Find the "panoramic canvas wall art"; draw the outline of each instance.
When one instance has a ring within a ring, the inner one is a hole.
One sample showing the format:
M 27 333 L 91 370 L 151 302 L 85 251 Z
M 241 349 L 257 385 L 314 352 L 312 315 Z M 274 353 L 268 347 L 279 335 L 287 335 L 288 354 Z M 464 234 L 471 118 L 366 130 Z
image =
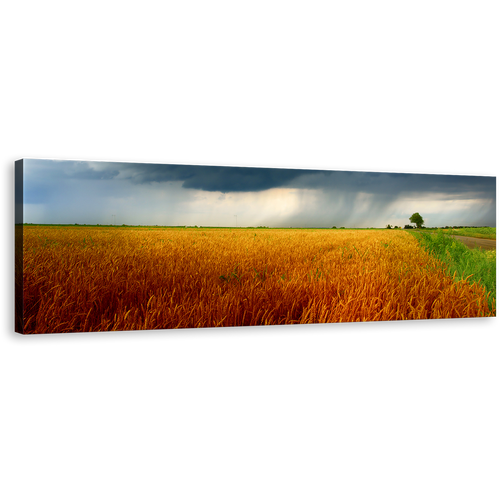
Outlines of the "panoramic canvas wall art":
M 478 317 L 496 316 L 496 177 L 300 169 L 31 159 L 15 162 L 15 331 L 28 334 L 330 323 Z

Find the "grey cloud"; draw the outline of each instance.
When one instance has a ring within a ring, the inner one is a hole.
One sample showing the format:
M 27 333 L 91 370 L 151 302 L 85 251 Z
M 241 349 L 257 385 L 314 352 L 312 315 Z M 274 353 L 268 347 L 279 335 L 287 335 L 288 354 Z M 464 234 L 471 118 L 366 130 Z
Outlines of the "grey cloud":
M 465 177 L 445 175 L 412 174 L 383 172 L 331 171 L 317 169 L 313 170 L 242 167 L 206 165 L 195 165 L 129 164 L 127 171 L 133 183 L 175 181 L 182 181 L 182 187 L 207 191 L 219 191 L 223 193 L 238 192 L 255 192 L 280 187 L 299 189 L 315 189 L 317 201 L 313 210 L 310 206 L 302 213 L 287 217 L 282 217 L 280 224 L 287 226 L 297 225 L 308 226 L 341 226 L 352 227 L 362 224 L 358 210 L 358 193 L 366 193 L 373 196 L 363 203 L 371 220 L 385 220 L 388 207 L 401 198 L 415 198 L 443 200 L 450 199 L 496 199 L 496 186 L 490 179 L 482 177 Z M 423 201 L 421 212 L 425 214 L 425 201 Z M 369 225 L 386 224 L 382 222 L 373 222 Z M 488 213 L 488 220 L 492 217 Z
M 184 187 L 188 188 L 201 189 L 209 191 L 234 192 L 240 192 L 261 191 L 269 189 L 288 185 L 290 181 L 299 176 L 299 172 L 291 170 L 263 169 L 258 169 L 246 168 L 238 169 L 230 168 L 214 167 L 209 171 L 205 171 L 199 176 L 191 178 L 184 182 Z
M 369 193 L 384 194 L 391 198 L 401 193 L 446 193 L 466 197 L 472 193 L 476 196 L 496 197 L 496 179 L 492 177 L 421 174 L 362 172 L 294 169 L 177 165 L 124 164 L 120 168 L 123 176 L 135 184 L 140 184 L 158 182 L 181 181 L 184 188 L 208 191 L 219 191 L 223 193 L 236 192 L 255 192 L 281 187 L 303 188 L 355 192 L 363 191 Z
M 120 172 L 116 167 L 112 169 L 113 164 L 100 165 L 96 162 L 76 161 L 71 162 L 64 162 L 61 166 L 61 174 L 62 174 L 73 179 L 85 179 L 108 180 L 118 176 Z M 99 168 L 91 168 L 94 166 Z
M 142 164 L 124 164 L 120 166 L 121 173 L 121 177 L 129 180 L 134 184 L 146 184 L 167 182 L 182 181 L 184 182 L 196 176 L 197 172 L 199 175 L 199 166 L 197 171 L 196 167 L 180 165 Z
M 208 191 L 219 191 L 223 193 L 234 192 L 255 192 L 288 185 L 290 181 L 300 176 L 304 172 L 300 170 L 239 167 L 231 167 L 184 165 L 167 165 L 131 164 L 122 169 L 124 176 L 136 184 L 159 182 L 182 181 L 184 188 Z
M 61 215 L 67 211 L 59 201 L 64 199 L 67 207 L 78 204 L 84 207 L 85 201 L 99 208 L 102 213 L 115 212 L 113 199 L 127 198 L 130 205 L 133 199 L 141 200 L 135 212 L 141 212 L 143 206 L 157 190 L 164 193 L 164 198 L 157 198 L 159 205 L 172 212 L 174 194 L 177 206 L 184 200 L 189 200 L 199 191 L 222 193 L 219 200 L 232 193 L 256 193 L 275 188 L 295 188 L 300 192 L 307 189 L 314 191 L 313 195 L 309 193 L 301 211 L 292 216 L 283 216 L 281 222 L 269 220 L 268 225 L 330 226 L 335 225 L 363 224 L 374 225 L 378 214 L 384 214 L 396 199 L 421 199 L 424 214 L 426 199 L 447 200 L 477 199 L 482 201 L 481 213 L 477 212 L 477 224 L 495 225 L 496 191 L 496 178 L 475 176 L 317 170 L 268 168 L 234 167 L 192 165 L 40 160 L 26 160 L 28 174 L 24 183 L 24 203 L 41 204 L 53 207 L 57 204 Z M 358 193 L 367 193 L 363 211 L 367 213 L 361 219 Z M 461 214 L 461 219 L 476 222 L 476 214 Z M 144 221 L 152 217 L 150 209 L 149 215 L 144 215 Z M 80 192 L 85 194 L 81 199 L 77 196 Z M 80 208 L 89 212 L 90 207 Z
M 181 181 L 183 188 L 225 193 L 234 192 L 254 192 L 283 187 L 303 188 L 355 192 L 363 191 L 369 193 L 384 194 L 390 197 L 402 193 L 445 193 L 467 197 L 471 192 L 478 196 L 496 198 L 496 178 L 475 176 L 365 172 L 271 168 L 205 166 L 201 165 L 155 164 L 111 162 L 60 161 L 42 160 L 31 160 L 44 167 L 45 179 L 66 177 L 76 179 L 110 180 L 115 178 L 126 179 L 135 185 Z
M 328 190 L 339 189 L 355 192 L 363 191 L 368 193 L 392 195 L 403 193 L 446 193 L 455 195 L 463 193 L 481 193 L 487 196 L 496 196 L 495 177 L 464 176 L 425 174 L 383 173 L 336 171 L 311 171 L 305 173 L 298 179 L 291 184 L 297 187 Z

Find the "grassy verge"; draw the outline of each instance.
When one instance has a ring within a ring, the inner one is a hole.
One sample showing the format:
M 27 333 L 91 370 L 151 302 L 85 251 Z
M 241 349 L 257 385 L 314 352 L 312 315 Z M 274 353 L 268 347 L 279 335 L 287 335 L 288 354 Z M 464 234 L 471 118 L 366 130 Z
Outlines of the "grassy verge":
M 439 228 L 442 231 L 446 234 L 464 236 L 487 239 L 496 239 L 496 228 L 492 227 L 468 227 L 466 228 Z M 421 228 L 419 231 L 426 232 L 436 232 L 438 228 Z
M 480 249 L 469 249 L 464 244 L 457 240 L 446 236 L 441 229 L 437 234 L 423 233 L 413 233 L 419 240 L 421 245 L 430 253 L 445 263 L 447 272 L 457 280 L 466 279 L 470 281 L 481 283 L 489 294 L 488 303 L 491 310 L 495 301 L 496 304 L 496 251 L 487 251 Z

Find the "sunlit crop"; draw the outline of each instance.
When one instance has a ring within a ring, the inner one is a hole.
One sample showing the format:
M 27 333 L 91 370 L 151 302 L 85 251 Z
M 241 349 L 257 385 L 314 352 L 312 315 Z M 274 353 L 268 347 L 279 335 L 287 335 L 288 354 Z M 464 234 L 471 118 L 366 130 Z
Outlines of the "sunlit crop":
M 484 287 L 465 278 L 457 282 L 445 274 L 442 262 L 425 252 L 414 237 L 403 231 L 271 229 L 197 229 L 64 227 L 24 226 L 24 311 L 23 320 L 25 333 L 186 328 L 232 326 L 471 317 L 495 315 L 495 304 L 489 309 Z

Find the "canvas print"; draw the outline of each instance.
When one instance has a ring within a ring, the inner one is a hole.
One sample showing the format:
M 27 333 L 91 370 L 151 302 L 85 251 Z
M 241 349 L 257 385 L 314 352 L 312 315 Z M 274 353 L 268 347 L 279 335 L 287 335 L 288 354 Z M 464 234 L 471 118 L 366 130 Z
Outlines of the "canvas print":
M 17 160 L 15 167 L 15 323 L 17 332 L 27 334 L 197 328 L 488 317 L 496 315 L 496 177 L 279 168 L 30 159 Z

